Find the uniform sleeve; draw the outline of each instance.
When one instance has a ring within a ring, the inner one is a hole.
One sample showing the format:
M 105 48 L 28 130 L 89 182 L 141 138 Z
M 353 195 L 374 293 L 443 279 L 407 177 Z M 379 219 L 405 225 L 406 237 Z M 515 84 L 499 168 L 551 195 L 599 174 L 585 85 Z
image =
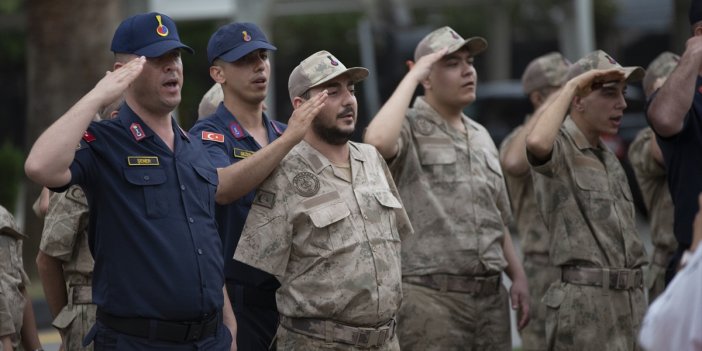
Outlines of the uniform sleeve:
M 654 142 L 654 136 L 652 131 L 649 129 L 639 133 L 629 148 L 628 157 L 632 167 L 644 201 L 648 210 L 651 210 L 655 201 L 659 201 L 659 190 L 666 180 L 666 172 L 664 166 L 659 164 L 653 157 L 650 150 L 650 143 Z
M 5 290 L 4 285 L 0 284 L 1 289 L 0 294 L 0 336 L 3 336 L 15 334 L 16 332 L 14 325 L 14 323 L 9 306 L 9 302 Z
M 527 159 L 532 170 L 545 176 L 552 177 L 560 171 L 564 164 L 563 154 L 564 155 L 563 145 L 564 141 L 563 138 L 565 137 L 562 131 L 560 131 L 554 141 L 553 148 L 549 159 L 542 163 L 539 163 L 532 154 L 527 150 Z
M 413 234 L 414 232 L 413 228 L 406 212 L 404 204 L 403 203 L 402 207 L 394 210 L 395 214 L 397 229 L 400 236 L 401 240 L 404 240 Z M 391 191 L 394 196 L 402 203 L 402 200 L 398 191 L 395 183 L 388 166 L 376 149 L 377 156 L 381 164 L 386 178 Z
M 281 281 L 286 269 L 289 260 L 292 244 L 292 225 L 288 219 L 287 199 L 285 190 L 293 188 L 279 167 L 257 190 L 237 247 L 234 255 L 234 259 L 274 275 Z
M 388 165 L 394 174 L 402 174 L 398 171 L 407 156 L 411 152 L 412 144 L 412 138 L 411 127 L 408 119 L 405 118 L 402 125 L 399 137 L 397 141 L 398 152 L 392 159 L 388 160 Z
M 231 164 L 229 152 L 233 150 L 228 150 L 227 143 L 221 131 L 205 123 L 196 123 L 189 132 L 193 137 L 202 140 L 202 143 L 207 151 L 209 158 L 216 168 L 225 168 Z M 203 132 L 208 133 L 206 132 L 216 133 L 222 136 L 221 141 L 206 140 L 203 136 Z
M 80 200 L 85 201 L 85 196 L 79 187 L 74 186 L 66 192 L 52 194 L 49 203 L 49 209 L 45 221 L 40 244 L 40 250 L 46 254 L 66 262 L 70 261 L 76 246 L 76 241 L 80 233 L 84 232 L 87 228 L 89 215 L 87 203 Z

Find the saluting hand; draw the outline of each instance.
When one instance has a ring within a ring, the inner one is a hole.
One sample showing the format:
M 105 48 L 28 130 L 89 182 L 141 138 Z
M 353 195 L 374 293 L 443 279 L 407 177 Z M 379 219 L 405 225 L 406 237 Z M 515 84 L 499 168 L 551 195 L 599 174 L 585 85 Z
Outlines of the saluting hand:
M 446 47 L 436 52 L 423 56 L 416 62 L 409 60 L 406 63 L 410 71 L 406 74 L 413 76 L 416 82 L 419 83 L 428 77 L 431 71 L 433 64 L 440 60 L 444 56 L 448 50 Z
M 325 104 L 328 96 L 327 89 L 317 94 L 294 110 L 288 122 L 288 127 L 282 136 L 288 136 L 293 138 L 296 143 L 303 139 L 312 122 Z
M 620 69 L 597 69 L 588 71 L 571 79 L 567 84 L 575 84 L 575 93 L 579 96 L 585 96 L 594 90 L 600 88 L 603 84 L 625 80 L 625 73 Z
M 146 61 L 145 57 L 141 56 L 132 60 L 113 71 L 108 71 L 104 77 L 100 80 L 89 94 L 94 96 L 101 101 L 101 109 L 120 98 L 129 86 L 140 74 Z

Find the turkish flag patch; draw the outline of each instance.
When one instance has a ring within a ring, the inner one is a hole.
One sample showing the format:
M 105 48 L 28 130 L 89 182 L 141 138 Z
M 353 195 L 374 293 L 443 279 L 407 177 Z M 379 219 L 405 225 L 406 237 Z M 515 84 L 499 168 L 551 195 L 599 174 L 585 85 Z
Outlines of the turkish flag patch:
M 224 142 L 224 135 L 218 133 L 206 131 L 202 131 L 201 138 L 203 140 L 212 141 L 222 143 Z

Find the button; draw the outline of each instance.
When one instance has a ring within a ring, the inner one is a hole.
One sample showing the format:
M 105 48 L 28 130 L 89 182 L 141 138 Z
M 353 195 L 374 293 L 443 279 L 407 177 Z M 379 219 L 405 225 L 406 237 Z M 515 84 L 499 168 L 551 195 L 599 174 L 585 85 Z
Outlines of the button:
M 183 190 L 183 191 L 187 188 L 183 185 L 180 186 L 181 190 Z
M 150 176 L 146 175 L 142 178 L 146 181 L 149 181 L 150 180 Z
M 364 213 L 363 218 L 367 220 L 368 218 L 369 217 L 365 214 Z
M 197 252 L 200 256 L 201 255 L 203 254 L 203 250 L 202 249 L 198 249 Z
M 194 223 L 194 219 L 191 217 L 188 218 L 188 219 L 190 223 Z

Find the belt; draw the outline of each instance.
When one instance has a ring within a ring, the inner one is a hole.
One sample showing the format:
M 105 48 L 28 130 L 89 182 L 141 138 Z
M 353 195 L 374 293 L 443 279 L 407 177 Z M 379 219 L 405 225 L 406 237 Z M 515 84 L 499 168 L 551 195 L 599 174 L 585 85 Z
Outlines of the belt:
M 229 297 L 234 303 L 249 305 L 270 309 L 277 312 L 276 297 L 276 292 L 274 291 L 247 286 L 231 282 L 226 282 L 226 286 Z
M 544 265 L 550 265 L 550 260 L 549 255 L 548 253 L 544 254 L 540 253 L 526 253 L 524 261 L 529 261 L 537 264 Z
M 92 304 L 92 287 L 88 285 L 76 285 L 69 288 L 70 293 L 72 297 L 72 304 Z
M 405 276 L 401 279 L 407 283 L 419 285 L 444 292 L 456 292 L 467 293 L 482 296 L 492 295 L 498 293 L 501 285 L 501 274 L 497 274 L 489 276 L 463 276 L 443 274 L 434 274 L 430 275 L 410 276 Z
M 603 282 L 608 282 L 607 288 L 618 290 L 627 290 L 643 287 L 643 273 L 641 269 L 594 268 L 588 267 L 564 266 L 561 270 L 561 277 L 563 282 L 580 285 L 603 287 Z
M 294 332 L 329 342 L 335 342 L 347 344 L 362 348 L 377 347 L 381 346 L 394 337 L 396 324 L 394 318 L 377 328 L 367 327 L 356 327 L 343 324 L 328 320 L 301 318 L 293 318 L 282 316 L 280 320 L 282 326 Z
M 97 320 L 109 328 L 121 333 L 133 336 L 145 338 L 156 341 L 162 341 L 178 343 L 185 343 L 198 341 L 215 335 L 222 318 L 219 312 L 210 314 L 201 320 L 191 321 L 170 321 L 142 318 L 125 318 L 112 315 L 98 309 L 96 314 Z
M 652 259 L 652 264 L 662 267 L 667 267 L 669 262 L 674 254 L 674 252 L 673 252 L 656 247 L 653 252 Z

